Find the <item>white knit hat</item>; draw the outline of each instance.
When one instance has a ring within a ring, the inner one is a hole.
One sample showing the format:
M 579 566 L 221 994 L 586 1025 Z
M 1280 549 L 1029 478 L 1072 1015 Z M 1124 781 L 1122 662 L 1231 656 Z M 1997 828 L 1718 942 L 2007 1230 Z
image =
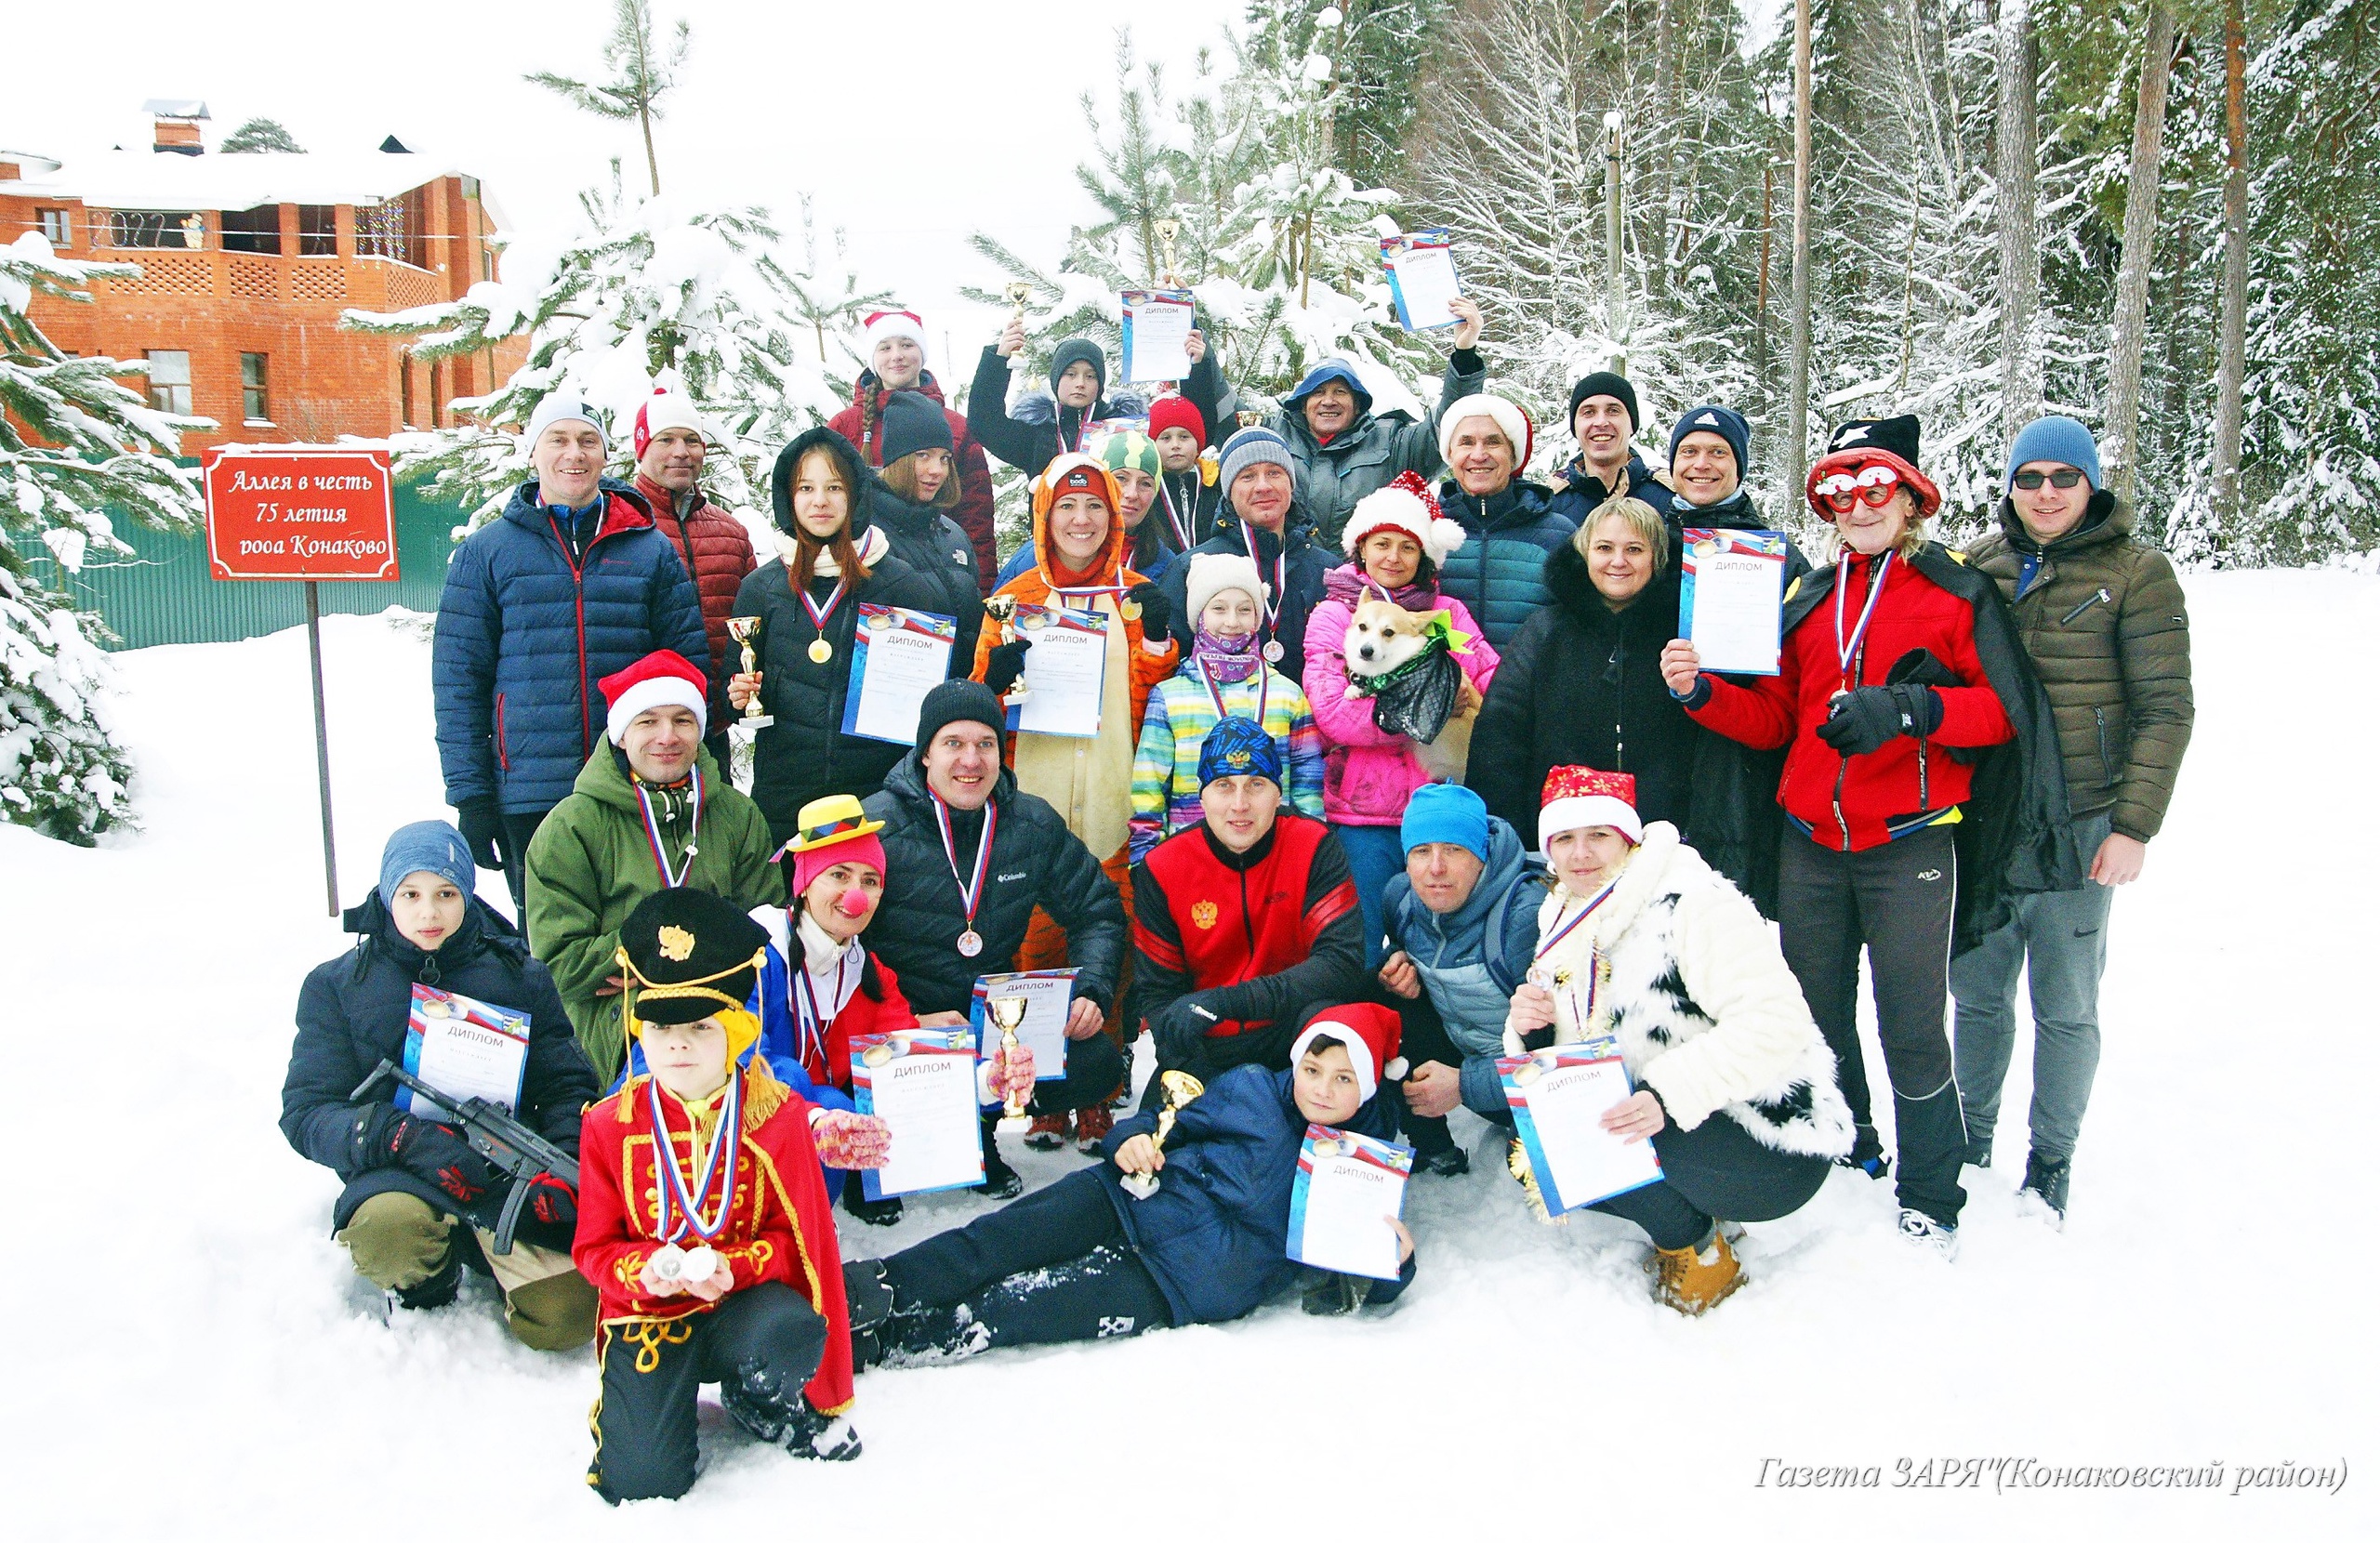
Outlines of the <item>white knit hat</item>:
M 1362 543 L 1380 530 L 1396 530 L 1413 537 L 1432 564 L 1442 567 L 1448 556 L 1461 547 L 1467 537 L 1459 521 L 1443 517 L 1437 501 L 1420 474 L 1408 470 L 1356 502 L 1342 530 L 1342 548 L 1350 559 L 1359 561 Z
M 888 338 L 906 338 L 916 343 L 921 351 L 927 347 L 922 320 L 914 312 L 903 310 L 888 310 L 870 313 L 864 321 L 860 350 L 863 358 L 872 361 L 877 345 Z
M 602 409 L 574 393 L 557 390 L 549 392 L 541 399 L 534 410 L 522 438 L 524 445 L 535 446 L 546 428 L 558 422 L 582 421 L 594 428 L 603 439 L 605 450 L 610 450 L 611 442 Z
M 659 389 L 638 406 L 628 433 L 634 455 L 641 459 L 654 436 L 668 430 L 684 429 L 707 438 L 707 432 L 693 398 L 681 392 Z
M 1265 598 L 1257 563 L 1245 555 L 1234 553 L 1203 553 L 1191 556 L 1186 586 L 1187 619 L 1194 626 L 1213 596 L 1227 589 L 1241 589 L 1256 601 L 1261 613 Z
M 1533 425 L 1522 407 L 1506 398 L 1483 392 L 1462 398 L 1442 414 L 1439 422 L 1439 446 L 1442 458 L 1451 466 L 1453 439 L 1460 425 L 1468 418 L 1485 415 L 1498 424 L 1515 449 L 1514 475 L 1527 465 L 1533 452 Z

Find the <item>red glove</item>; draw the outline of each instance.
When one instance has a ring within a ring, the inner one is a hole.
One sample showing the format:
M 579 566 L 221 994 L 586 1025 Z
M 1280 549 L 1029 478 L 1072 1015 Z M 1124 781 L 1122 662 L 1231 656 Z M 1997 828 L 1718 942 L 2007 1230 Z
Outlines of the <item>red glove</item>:
M 824 1165 L 841 1170 L 880 1167 L 889 1156 L 892 1141 L 890 1128 L 880 1118 L 846 1111 L 826 1111 L 812 1124 L 814 1146 Z

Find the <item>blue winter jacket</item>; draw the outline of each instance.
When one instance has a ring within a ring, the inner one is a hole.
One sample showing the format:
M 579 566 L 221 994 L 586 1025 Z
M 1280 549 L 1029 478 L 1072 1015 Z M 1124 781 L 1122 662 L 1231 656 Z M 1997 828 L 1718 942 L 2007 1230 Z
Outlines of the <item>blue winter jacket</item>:
M 562 801 L 605 730 L 606 707 L 598 682 L 659 649 L 671 649 L 700 666 L 710 656 L 695 587 L 641 495 L 628 484 L 606 479 L 602 521 L 580 562 L 564 546 L 533 481 L 517 489 L 500 517 L 469 536 L 452 560 L 443 592 L 433 644 L 432 673 L 438 742 L 447 801 L 459 809 L 469 798 L 496 797 L 505 812 L 542 812 Z
M 1576 528 L 1553 512 L 1546 489 L 1517 478 L 1499 493 L 1484 499 L 1465 493 L 1451 480 L 1441 484 L 1438 496 L 1445 514 L 1457 520 L 1467 535 L 1463 545 L 1448 556 L 1437 578 L 1441 593 L 1461 600 L 1480 625 L 1490 644 L 1501 650 L 1551 598 L 1543 574 L 1548 555 L 1569 541 Z
M 1289 1210 L 1300 1150 L 1309 1123 L 1291 1097 L 1295 1073 L 1247 1063 L 1209 1082 L 1204 1094 L 1183 1107 L 1165 1145 L 1160 1187 L 1148 1199 L 1135 1199 L 1123 1190 L 1113 1155 L 1131 1136 L 1153 1133 L 1157 1114 L 1147 1111 L 1118 1121 L 1102 1144 L 1107 1160 L 1096 1169 L 1118 1212 L 1125 1233 L 1168 1299 L 1176 1326 L 1229 1320 L 1250 1312 L 1289 1287 L 1302 1268 L 1287 1255 Z M 1386 1140 L 1395 1137 L 1394 1099 L 1375 1095 L 1342 1128 Z M 1391 1300 L 1414 1276 L 1410 1259 L 1399 1280 L 1372 1282 L 1368 1303 Z
M 1538 939 L 1540 908 L 1546 894 L 1542 868 L 1529 856 L 1513 825 L 1490 815 L 1488 861 L 1470 896 L 1455 912 L 1440 916 L 1420 903 L 1406 874 L 1394 875 L 1383 895 L 1383 918 L 1390 949 L 1408 955 L 1453 1046 L 1461 1052 L 1461 1092 L 1465 1106 L 1484 1115 L 1504 1115 L 1508 1109 L 1495 1061 L 1502 1052 L 1502 1035 L 1512 996 L 1530 966 Z

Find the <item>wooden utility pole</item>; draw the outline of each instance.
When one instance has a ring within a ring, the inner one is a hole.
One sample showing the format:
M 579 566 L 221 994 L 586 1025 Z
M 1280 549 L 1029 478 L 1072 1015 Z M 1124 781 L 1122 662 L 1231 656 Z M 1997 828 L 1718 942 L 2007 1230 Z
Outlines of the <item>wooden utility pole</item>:
M 2149 25 L 2142 58 L 2114 317 L 2111 326 L 2109 380 L 2104 450 L 2109 487 L 2121 496 L 2129 497 L 2137 478 L 2140 396 L 2149 281 L 2154 255 L 2166 96 L 2175 30 L 2175 13 L 2170 0 L 2149 0 Z
M 2226 182 L 2222 288 L 2212 495 L 2219 540 L 2233 529 L 2241 512 L 2240 468 L 2242 447 L 2249 182 L 2244 100 L 2244 22 L 2242 0 L 2227 0 L 2224 16 L 2226 93 Z
M 1790 382 L 1785 484 L 1779 508 L 1798 508 L 1808 468 L 1808 412 L 1810 357 L 1810 245 L 1812 42 L 1811 0 L 1794 0 L 1794 212 Z
M 2044 386 L 2033 325 L 2041 284 L 2037 231 L 2037 107 L 2038 44 L 2030 20 L 2030 0 L 2003 0 L 1998 38 L 1998 105 L 1996 176 L 2000 234 L 1998 284 L 2001 326 L 2003 431 L 2010 436 L 2040 413 Z

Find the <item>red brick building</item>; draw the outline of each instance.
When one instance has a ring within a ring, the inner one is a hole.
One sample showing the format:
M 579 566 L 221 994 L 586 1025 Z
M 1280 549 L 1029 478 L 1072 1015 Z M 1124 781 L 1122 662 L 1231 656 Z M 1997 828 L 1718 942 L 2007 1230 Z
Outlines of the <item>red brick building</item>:
M 483 354 L 431 363 L 408 358 L 401 341 L 341 330 L 344 310 L 392 310 L 458 298 L 496 270 L 489 237 L 502 227 L 476 178 L 388 141 L 379 152 L 205 154 L 200 125 L 203 102 L 154 102 L 156 144 L 65 161 L 0 149 L 0 244 L 38 230 L 68 258 L 139 263 L 139 278 L 93 280 L 88 306 L 36 296 L 30 316 L 66 352 L 151 362 L 147 389 L 155 405 L 217 420 L 218 430 L 184 438 L 186 455 L 218 443 L 315 441 L 447 425 L 449 399 L 488 392 L 522 363 L 526 341 L 513 340 Z

